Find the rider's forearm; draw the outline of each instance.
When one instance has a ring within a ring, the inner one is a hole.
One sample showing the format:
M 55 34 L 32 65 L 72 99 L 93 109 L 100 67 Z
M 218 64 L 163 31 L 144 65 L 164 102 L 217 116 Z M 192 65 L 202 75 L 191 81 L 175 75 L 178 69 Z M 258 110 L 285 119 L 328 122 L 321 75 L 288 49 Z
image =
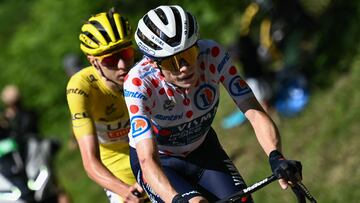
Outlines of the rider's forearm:
M 97 140 L 95 135 L 91 135 L 83 136 L 77 139 L 78 142 L 84 168 L 90 178 L 101 186 L 110 190 L 115 193 L 119 194 L 123 198 L 127 192 L 129 185 L 126 184 L 113 175 L 102 163 L 100 159 L 98 144 Z
M 268 156 L 272 150 L 277 150 L 281 151 L 281 142 L 279 133 L 277 128 L 275 124 L 269 116 L 263 111 L 259 110 L 251 109 L 245 113 L 246 116 L 249 120 L 254 129 L 258 141 L 263 149 Z
M 146 181 L 155 192 L 160 195 L 161 199 L 163 199 L 165 203 L 166 202 L 171 202 L 173 197 L 177 194 L 176 190 L 173 188 L 163 171 L 158 161 L 157 162 L 157 157 L 149 157 L 147 158 L 140 158 L 140 162 L 144 177 Z
M 85 163 L 84 162 L 84 167 L 89 177 L 90 178 L 98 184 L 107 189 L 119 195 L 123 198 L 127 196 L 126 195 L 127 190 L 130 186 L 122 181 L 116 177 L 98 160 L 92 160 L 92 161 Z

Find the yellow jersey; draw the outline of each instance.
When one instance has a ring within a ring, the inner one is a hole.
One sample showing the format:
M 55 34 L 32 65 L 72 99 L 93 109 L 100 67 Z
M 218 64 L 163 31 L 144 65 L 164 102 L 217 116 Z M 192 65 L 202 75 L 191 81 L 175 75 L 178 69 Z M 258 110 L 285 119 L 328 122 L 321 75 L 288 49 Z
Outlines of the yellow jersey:
M 128 133 L 130 129 L 130 125 L 128 112 L 122 92 L 116 92 L 107 87 L 105 83 L 95 68 L 91 66 L 81 70 L 72 76 L 69 81 L 67 87 L 67 99 L 72 119 L 72 125 L 76 140 L 86 135 L 92 135 L 97 136 L 100 152 L 101 161 L 113 174 L 121 180 L 131 185 L 135 183 L 135 179 L 132 173 L 130 165 L 129 156 Z

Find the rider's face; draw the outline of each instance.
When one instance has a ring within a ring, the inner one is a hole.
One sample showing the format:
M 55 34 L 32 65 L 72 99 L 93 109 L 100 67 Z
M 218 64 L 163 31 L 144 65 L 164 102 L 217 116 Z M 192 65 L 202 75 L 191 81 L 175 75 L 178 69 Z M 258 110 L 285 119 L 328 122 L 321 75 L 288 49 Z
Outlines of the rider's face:
M 134 49 L 131 47 L 127 47 L 129 48 L 122 49 L 116 52 L 115 52 L 101 56 L 93 56 L 93 63 L 97 66 L 98 70 L 102 72 L 103 76 L 121 86 L 123 85 L 125 77 L 127 74 L 130 68 L 133 66 L 134 62 Z
M 191 87 L 191 86 L 195 85 L 199 75 L 197 67 L 198 47 L 195 45 L 188 49 L 173 56 L 167 58 L 157 63 L 161 69 L 166 81 L 174 84 L 180 87 L 187 88 Z

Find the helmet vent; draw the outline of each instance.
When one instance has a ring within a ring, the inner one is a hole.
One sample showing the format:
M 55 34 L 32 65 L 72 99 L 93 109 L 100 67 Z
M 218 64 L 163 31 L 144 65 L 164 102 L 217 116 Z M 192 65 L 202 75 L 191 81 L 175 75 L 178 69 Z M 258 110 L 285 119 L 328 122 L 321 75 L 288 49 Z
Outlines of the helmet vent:
M 181 16 L 179 12 L 176 8 L 172 7 L 170 7 L 173 12 L 175 19 L 176 31 L 176 35 L 174 37 L 167 40 L 166 41 L 167 43 L 173 47 L 174 47 L 180 44 L 181 40 L 182 30 L 182 23 Z
M 149 29 L 158 37 L 161 39 L 166 42 L 168 41 L 169 37 L 165 34 L 158 28 L 157 27 L 150 19 L 147 14 L 144 16 L 144 20 L 145 24 L 147 24 Z
M 109 22 L 114 33 L 115 40 L 121 39 L 120 38 L 120 36 L 117 29 L 115 21 L 113 15 L 114 14 L 112 10 L 112 8 L 107 14 L 109 21 Z
M 88 22 L 97 28 L 97 29 L 102 35 L 105 39 L 107 43 L 111 42 L 111 40 L 108 34 L 101 24 L 97 21 L 90 21 Z
M 137 32 L 137 35 L 145 44 L 153 49 L 158 50 L 162 49 L 154 43 L 149 40 L 139 29 Z
M 187 18 L 189 22 L 188 25 L 189 23 L 189 29 L 188 38 L 190 38 L 194 33 L 194 21 L 193 16 L 189 13 L 187 11 L 186 15 L 187 13 Z
M 83 34 L 90 38 L 92 40 L 98 45 L 101 43 L 96 39 L 97 38 L 90 33 L 91 32 L 86 31 L 84 32 L 83 33 Z M 92 48 L 90 47 L 85 43 L 82 42 L 83 45 L 89 48 Z
M 147 26 L 148 24 L 148 27 L 152 32 L 153 33 L 158 37 L 165 41 L 167 41 L 165 40 L 169 38 L 159 29 L 157 27 L 150 19 L 147 14 L 144 17 L 144 21 Z
M 155 12 L 163 23 L 166 25 L 168 24 L 168 21 L 164 12 L 162 11 L 164 10 L 159 9 L 155 9 Z

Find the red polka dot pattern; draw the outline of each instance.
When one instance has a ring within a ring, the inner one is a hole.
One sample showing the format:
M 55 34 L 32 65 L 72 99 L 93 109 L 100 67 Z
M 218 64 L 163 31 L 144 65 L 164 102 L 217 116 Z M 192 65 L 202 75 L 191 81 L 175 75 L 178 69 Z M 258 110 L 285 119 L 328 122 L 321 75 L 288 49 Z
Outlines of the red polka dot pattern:
M 214 74 L 216 70 L 216 68 L 214 64 L 211 64 L 210 67 L 210 72 Z
M 220 79 L 221 82 L 224 82 L 225 78 L 224 76 L 221 76 Z
M 231 68 L 230 66 L 229 72 L 232 76 L 233 75 L 237 74 L 237 70 L 236 67 L 232 66 Z
M 191 118 L 193 114 L 193 111 L 190 111 L 186 112 L 186 117 Z
M 183 104 L 187 106 L 190 104 L 190 99 L 189 98 L 185 98 L 183 101 Z
M 137 78 L 133 78 L 132 83 L 136 86 L 141 86 L 142 84 L 142 83 L 141 79 Z
M 152 92 L 150 88 L 147 88 L 147 93 L 150 98 L 152 96 Z
M 170 96 L 174 96 L 174 94 L 173 90 L 169 89 L 167 89 L 167 95 Z
M 220 51 L 219 47 L 213 47 L 211 50 L 211 54 L 213 57 L 217 57 L 219 55 Z
M 162 87 L 159 91 L 159 94 L 162 95 L 165 93 L 165 89 L 163 88 Z
M 139 107 L 136 105 L 131 105 L 130 108 L 130 112 L 134 114 L 138 112 L 139 111 Z
M 152 84 L 156 89 L 159 85 L 159 80 L 153 79 L 151 81 Z

